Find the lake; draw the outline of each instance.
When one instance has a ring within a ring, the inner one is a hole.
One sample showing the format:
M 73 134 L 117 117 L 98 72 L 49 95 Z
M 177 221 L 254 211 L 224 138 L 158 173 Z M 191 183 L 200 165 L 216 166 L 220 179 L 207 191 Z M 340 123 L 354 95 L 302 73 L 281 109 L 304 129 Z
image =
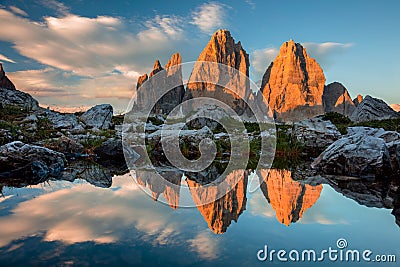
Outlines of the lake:
M 216 201 L 201 203 L 202 198 L 215 194 L 216 189 L 211 186 L 204 191 L 187 189 L 188 183 L 192 188 L 199 185 L 189 177 L 178 173 L 175 177 L 174 184 L 181 183 L 182 189 L 152 183 L 151 176 L 139 171 L 113 176 L 109 184 L 80 178 L 73 181 L 51 180 L 35 185 L 16 187 L 3 185 L 0 201 L 0 266 L 46 265 L 69 266 L 105 265 L 166 266 L 265 266 L 270 265 L 307 266 L 321 264 L 325 266 L 344 266 L 343 260 L 332 261 L 326 256 L 323 262 L 301 262 L 302 251 L 306 249 L 316 250 L 317 258 L 324 249 L 372 251 L 371 260 L 377 255 L 395 255 L 397 261 L 400 254 L 400 230 L 387 199 L 393 196 L 393 185 L 389 183 L 366 182 L 358 180 L 329 179 L 327 183 L 311 181 L 294 181 L 291 171 L 272 169 L 253 173 L 243 170 L 233 170 L 226 179 L 236 178 L 237 183 L 232 190 Z M 270 250 L 287 250 L 286 262 L 279 260 L 276 255 L 261 262 L 256 255 L 266 247 Z M 383 266 L 397 266 L 395 262 L 377 263 L 372 261 L 367 263 L 363 260 L 346 262 L 350 266 L 361 266 L 377 264 Z M 287 258 L 290 250 L 298 250 L 300 254 L 299 263 Z M 249 188 L 249 181 L 262 181 L 261 186 L 255 190 Z M 346 248 L 338 249 L 338 239 L 347 243 Z M 199 207 L 179 207 L 181 202 L 188 206 L 198 203 Z

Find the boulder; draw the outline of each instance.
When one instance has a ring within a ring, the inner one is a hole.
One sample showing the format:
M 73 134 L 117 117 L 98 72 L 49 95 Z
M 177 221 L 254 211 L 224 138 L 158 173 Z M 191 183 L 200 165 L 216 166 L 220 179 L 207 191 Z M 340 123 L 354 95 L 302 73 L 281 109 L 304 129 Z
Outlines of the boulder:
M 96 128 L 104 130 L 104 129 L 108 129 L 112 126 L 112 122 L 113 110 L 112 106 L 108 104 L 103 104 L 101 105 L 97 105 L 93 107 L 84 113 L 80 116 L 80 120 L 85 124 L 87 128 Z
M 354 129 L 350 129 L 350 133 L 333 143 L 324 151 L 320 155 L 312 164 L 312 167 L 318 169 L 327 174 L 331 174 L 344 175 L 365 178 L 372 178 L 392 175 L 393 172 L 390 160 L 390 155 L 385 141 L 381 138 L 369 135 L 362 131 L 354 131 Z
M 311 149 L 316 150 L 320 152 L 340 138 L 341 134 L 338 130 L 335 125 L 328 120 L 324 120 L 319 117 L 308 119 L 294 123 L 292 131 L 292 137 L 296 139 L 305 145 L 306 149 Z
M 26 93 L 22 92 L 18 90 L 12 90 L 4 88 L 0 88 L 0 108 L 3 107 L 3 108 L 9 106 L 15 107 L 29 111 L 33 110 L 37 110 L 39 109 L 39 105 L 37 100 L 36 100 L 30 95 Z
M 382 100 L 380 99 L 374 98 L 370 96 L 366 96 L 363 101 L 359 104 L 353 113 L 350 117 L 351 120 L 356 123 L 361 122 L 376 120 L 393 119 L 400 117 L 399 113 L 395 111 Z
M 66 161 L 65 156 L 61 153 L 39 146 L 25 144 L 19 141 L 16 141 L 2 146 L 0 146 L 0 177 L 3 178 L 23 177 L 28 180 L 30 179 L 43 181 L 50 177 L 59 177 L 63 172 Z
M 112 138 L 104 142 L 98 147 L 94 149 L 94 151 L 99 157 L 103 157 L 118 158 L 123 159 L 123 151 L 122 140 L 114 138 Z
M 77 116 L 74 114 L 62 114 L 58 112 L 49 110 L 45 110 L 45 113 L 40 116 L 43 118 L 47 118 L 51 123 L 54 128 L 59 130 L 66 129 L 72 129 L 78 126 L 79 122 Z

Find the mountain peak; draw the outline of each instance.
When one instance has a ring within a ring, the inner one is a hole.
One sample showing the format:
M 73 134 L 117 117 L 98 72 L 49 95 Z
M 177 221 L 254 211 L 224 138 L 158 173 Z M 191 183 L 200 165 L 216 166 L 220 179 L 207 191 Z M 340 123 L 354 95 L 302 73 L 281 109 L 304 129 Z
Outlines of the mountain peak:
M 14 85 L 8 78 L 5 74 L 5 72 L 2 64 L 0 62 L 0 88 L 5 88 L 7 89 L 14 90 L 16 89 Z
M 163 69 L 159 60 L 157 60 L 154 63 L 154 65 L 153 69 L 150 74 L 149 77 L 152 77 L 153 76 L 160 71 L 163 70 Z
M 277 118 L 286 121 L 293 121 L 311 117 L 318 115 L 323 114 L 322 99 L 325 83 L 325 78 L 322 69 L 314 59 L 309 57 L 304 47 L 300 43 L 295 43 L 292 39 L 282 44 L 279 54 L 267 69 L 264 75 L 261 90 L 270 108 L 275 111 Z

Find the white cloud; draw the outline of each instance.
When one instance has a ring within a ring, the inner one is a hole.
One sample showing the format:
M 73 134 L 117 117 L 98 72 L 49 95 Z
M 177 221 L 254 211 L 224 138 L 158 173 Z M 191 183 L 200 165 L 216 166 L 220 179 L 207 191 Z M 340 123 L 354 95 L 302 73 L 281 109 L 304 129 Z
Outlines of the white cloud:
M 27 17 L 28 15 L 25 11 L 15 6 L 9 6 L 9 8 L 13 13 L 23 16 Z
M 277 49 L 273 47 L 269 47 L 269 48 L 260 49 L 258 50 L 254 50 L 251 54 L 251 63 L 253 67 L 255 72 L 262 75 L 266 70 L 270 64 L 275 58 L 278 54 L 279 53 L 278 49 Z
M 29 92 L 38 97 L 40 102 L 45 105 L 64 104 L 68 98 L 60 98 L 66 94 L 70 97 L 74 96 L 78 101 L 71 101 L 72 105 L 85 101 L 89 103 L 79 103 L 79 105 L 86 105 L 100 99 L 114 98 L 108 102 L 118 104 L 115 99 L 126 99 L 131 97 L 133 87 L 139 74 L 149 72 L 153 60 L 158 57 L 175 52 L 177 42 L 182 41 L 183 35 L 182 22 L 180 17 L 172 16 L 158 16 L 143 23 L 143 30 L 136 33 L 129 31 L 130 25 L 121 18 L 106 16 L 91 18 L 70 14 L 59 17 L 45 17 L 42 22 L 33 21 L 29 19 L 20 17 L 4 9 L 0 9 L 0 40 L 10 42 L 19 53 L 48 67 L 41 70 L 29 70 L 13 73 L 9 73 L 11 78 L 18 88 Z M 118 109 L 124 109 L 120 103 Z M 9 59 L 3 56 L 3 60 Z
M 192 13 L 193 20 L 190 23 L 197 26 L 199 29 L 205 33 L 211 33 L 217 29 L 226 26 L 226 10 L 228 6 L 219 3 L 211 2 L 210 3 L 206 3 L 197 8 L 197 10 Z
M 255 8 L 256 10 L 256 3 L 254 1 L 250 0 L 245 0 L 245 1 L 250 7 L 250 8 L 254 10 Z
M 188 240 L 188 242 L 190 246 L 194 251 L 198 253 L 199 257 L 204 258 L 202 259 L 212 260 L 217 258 L 219 253 L 218 248 L 218 238 L 217 240 L 214 236 L 213 237 L 207 229 L 205 232 L 202 232 L 198 234 L 195 238 Z
M 2 54 L 0 54 L 0 61 L 4 61 L 12 63 L 17 63 L 15 61 L 6 56 Z
M 326 42 L 322 43 L 306 42 L 301 44 L 307 49 L 307 53 L 312 57 L 316 59 L 317 62 L 325 68 L 329 67 L 332 61 L 335 57 L 337 55 L 343 53 L 353 46 L 355 44 L 351 43 Z
M 167 242 L 173 242 L 170 236 L 179 232 L 179 220 L 175 221 L 173 211 L 162 205 L 153 205 L 152 201 L 146 198 L 128 175 L 113 178 L 113 185 L 110 190 L 104 191 L 86 183 L 82 184 L 66 184 L 61 188 L 57 188 L 57 183 L 49 182 L 49 187 L 53 187 L 53 191 L 37 196 L 29 200 L 19 203 L 12 211 L 11 216 L 0 217 L 0 246 L 4 246 L 13 240 L 43 232 L 45 241 L 59 241 L 69 244 L 91 241 L 98 243 L 111 243 L 126 238 L 126 229 L 135 228 L 141 233 L 144 240 L 157 244 L 163 244 Z M 64 209 L 60 209 L 59 203 L 63 203 Z M 41 189 L 41 185 L 33 186 Z
M 79 109 L 93 105 L 100 102 L 104 102 L 111 103 L 118 112 L 125 111 L 127 105 L 134 92 L 133 89 L 134 84 L 140 74 L 130 71 L 125 71 L 123 66 L 117 66 L 121 73 L 114 73 L 107 75 L 93 77 L 72 77 L 71 72 L 65 72 L 61 70 L 49 67 L 44 69 L 12 72 L 8 73 L 9 78 L 13 81 L 17 88 L 30 94 L 41 101 L 42 106 L 59 106 L 66 110 L 76 107 Z

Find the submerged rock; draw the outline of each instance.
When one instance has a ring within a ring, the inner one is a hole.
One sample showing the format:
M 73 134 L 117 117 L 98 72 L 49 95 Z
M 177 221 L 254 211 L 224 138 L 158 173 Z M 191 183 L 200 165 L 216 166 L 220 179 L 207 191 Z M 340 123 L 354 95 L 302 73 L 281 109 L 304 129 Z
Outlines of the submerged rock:
M 373 178 L 383 176 L 388 176 L 394 173 L 391 163 L 391 157 L 385 140 L 381 138 L 383 133 L 379 134 L 375 132 L 380 130 L 364 127 L 349 127 L 349 134 L 338 140 L 331 145 L 313 162 L 312 167 L 320 170 L 325 173 L 331 174 L 345 175 L 366 178 Z
M 65 156 L 61 153 L 39 146 L 25 144 L 19 141 L 14 141 L 16 142 L 9 143 L 0 147 L 0 177 L 5 178 L 10 178 L 18 176 L 25 177 L 28 179 L 32 178 L 34 180 L 44 180 L 50 177 L 57 177 L 61 175 L 66 163 Z

